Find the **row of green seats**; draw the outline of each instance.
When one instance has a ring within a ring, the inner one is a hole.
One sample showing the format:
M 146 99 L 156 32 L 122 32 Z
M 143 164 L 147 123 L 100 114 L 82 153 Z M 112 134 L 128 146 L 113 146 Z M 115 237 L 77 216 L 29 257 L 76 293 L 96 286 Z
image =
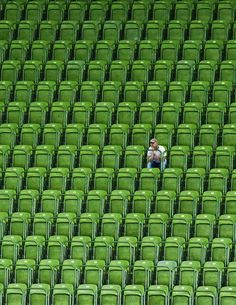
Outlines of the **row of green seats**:
M 91 1 L 91 3 L 84 1 L 53 1 L 46 3 L 46 1 L 20 2 L 16 2 L 8 1 L 4 8 L 3 18 L 18 24 L 23 17 L 38 23 L 44 18 L 52 21 L 59 22 L 65 19 L 74 20 L 82 22 L 87 18 L 91 20 L 96 20 L 103 22 L 108 18 L 124 22 L 130 17 L 131 20 L 146 22 L 150 19 L 154 19 L 160 20 L 166 23 L 172 18 L 175 19 L 180 19 L 186 22 L 190 22 L 192 18 L 200 20 L 207 24 L 213 20 L 215 14 L 217 19 L 223 19 L 225 22 L 230 23 L 234 21 L 235 3 L 234 1 L 210 1 L 199 2 L 191 1 L 180 1 L 182 2 L 174 1 L 115 1 L 111 3 L 110 1 Z
M 118 305 L 124 304 L 125 305 L 143 305 L 148 304 L 150 305 L 161 304 L 159 305 L 168 304 L 171 299 L 173 305 L 181 304 L 186 305 L 197 304 L 195 305 L 214 304 L 219 300 L 220 304 L 224 305 L 234 301 L 235 287 L 231 286 L 225 286 L 218 290 L 214 287 L 210 286 L 199 286 L 195 294 L 191 286 L 187 285 L 180 285 L 174 286 L 171 293 L 166 285 L 151 285 L 146 292 L 143 285 L 126 285 L 123 291 L 119 285 L 105 285 L 98 289 L 96 285 L 90 284 L 81 284 L 75 292 L 71 284 L 56 284 L 52 292 L 47 284 L 33 284 L 30 288 L 29 293 L 27 293 L 27 286 L 24 284 L 9 284 L 6 291 L 5 296 L 8 305 L 13 305 L 17 300 L 21 305 L 26 305 L 26 298 L 28 294 L 29 301 L 31 305 L 50 305 L 50 297 L 52 294 L 52 301 L 54 305 L 64 304 L 65 305 L 73 305 L 75 300 L 76 304 L 85 305 L 97 305 L 98 303 L 102 305 L 107 305 L 111 304 Z M 3 297 L 4 294 L 2 289 L 1 296 Z

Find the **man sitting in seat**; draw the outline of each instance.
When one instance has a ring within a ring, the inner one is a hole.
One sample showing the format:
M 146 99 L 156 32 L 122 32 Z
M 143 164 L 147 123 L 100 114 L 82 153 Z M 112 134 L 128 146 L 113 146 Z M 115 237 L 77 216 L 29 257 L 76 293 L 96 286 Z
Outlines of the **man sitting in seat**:
M 154 138 L 150 140 L 150 146 L 147 153 L 147 168 L 158 168 L 162 170 L 165 169 L 165 168 L 167 164 L 166 155 L 166 151 L 164 147 L 158 144 L 158 143 L 157 139 Z

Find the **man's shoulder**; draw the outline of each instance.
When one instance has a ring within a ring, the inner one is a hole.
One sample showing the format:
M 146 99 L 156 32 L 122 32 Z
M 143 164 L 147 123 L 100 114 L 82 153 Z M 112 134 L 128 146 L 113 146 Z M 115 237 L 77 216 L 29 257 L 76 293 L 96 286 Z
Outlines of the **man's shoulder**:
M 158 149 L 161 151 L 165 151 L 166 150 L 164 146 L 160 145 L 159 145 Z

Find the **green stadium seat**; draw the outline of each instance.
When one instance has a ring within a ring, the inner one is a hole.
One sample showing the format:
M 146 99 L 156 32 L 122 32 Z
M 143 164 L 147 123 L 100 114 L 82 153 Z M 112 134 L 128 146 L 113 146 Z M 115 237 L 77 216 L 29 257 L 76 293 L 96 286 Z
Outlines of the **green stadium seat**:
M 68 213 L 60 213 L 57 215 L 56 226 L 56 234 L 59 235 L 67 236 L 70 240 L 73 237 L 74 233 L 74 229 L 76 221 L 76 214 L 74 213 L 70 213 L 70 212 Z
M 229 263 L 227 267 L 227 275 L 226 273 L 227 281 L 227 286 L 235 286 L 235 274 L 236 268 L 235 270 L 236 265 L 235 267 L 235 263 L 236 262 L 233 261 L 229 262 Z
M 185 38 L 186 26 L 186 22 L 182 18 L 179 20 L 170 20 L 170 21 L 167 26 L 167 38 L 170 40 L 175 40 L 179 42 L 183 42 L 184 38 Z
M 60 26 L 60 39 L 64 41 L 68 40 L 73 43 L 77 40 L 79 28 L 79 24 L 77 20 L 73 20 L 69 19 L 67 22 L 67 20 L 63 20 Z M 69 40 L 68 38 L 69 36 Z
M 1 20 L 0 23 L 1 34 L 0 36 L 1 40 L 5 40 L 10 42 L 13 38 L 14 29 L 15 27 L 13 22 L 6 20 Z
M 235 40 L 228 40 L 226 46 L 226 55 L 225 59 L 228 60 L 234 60 L 235 56 L 234 58 L 235 52 L 236 44 Z
M 125 148 L 127 144 L 128 139 L 128 135 L 129 127 L 127 124 L 113 124 L 111 127 L 110 131 L 109 142 L 110 145 L 118 145 L 122 147 L 123 148 Z
M 26 305 L 27 289 L 27 288 L 26 284 L 22 283 L 18 283 L 14 284 L 15 283 L 10 283 L 7 287 L 5 295 L 6 299 L 6 304 L 10 305 L 15 304 L 19 304 Z M 13 2 L 12 2 L 13 4 L 15 3 Z
M 236 70 L 236 62 L 231 60 L 226 60 L 221 62 L 219 74 L 219 80 L 224 81 L 228 81 L 233 83 L 234 85 L 236 82 L 235 72 Z
M 163 23 L 161 20 L 149 20 L 146 25 L 145 34 L 145 39 L 153 41 L 155 41 L 158 43 L 162 41 L 163 39 L 164 24 Z
M 158 303 L 163 304 L 164 304 L 168 301 L 170 297 L 169 295 L 168 286 L 164 285 L 150 285 L 147 292 L 147 296 L 148 304 L 153 305 Z
M 36 213 L 33 220 L 33 233 L 36 237 L 36 235 L 42 236 L 46 239 L 48 239 L 52 232 L 53 218 L 53 214 L 51 213 Z
M 101 83 L 103 83 L 104 82 L 107 68 L 107 64 L 105 60 L 95 60 L 93 61 L 91 60 L 88 65 L 87 74 L 87 79 L 90 81 L 95 81 Z
M 199 63 L 200 59 L 200 54 L 202 50 L 202 42 L 199 40 L 185 40 L 183 46 L 183 54 L 182 58 L 185 60 L 190 61 L 195 61 L 196 64 Z M 190 3 L 184 3 L 184 5 L 188 5 Z M 182 4 L 181 2 L 180 6 Z M 191 25 L 190 26 L 191 28 Z
M 79 190 L 85 192 L 83 193 L 87 193 L 89 190 L 90 181 L 92 172 L 90 168 L 74 168 L 71 179 L 71 189 L 74 190 Z
M 4 81 L 11 81 L 14 85 L 18 80 L 21 67 L 20 62 L 21 61 L 16 60 L 7 60 L 3 61 L 1 69 L 1 80 Z
M 220 289 L 221 285 L 222 278 L 224 269 L 224 265 L 223 262 L 217 261 L 208 261 L 210 262 L 206 262 L 203 267 L 203 285 L 206 286 L 212 286 L 218 288 L 216 289 Z
M 215 40 L 208 40 L 205 42 L 204 49 L 204 59 L 207 60 L 213 60 L 219 63 L 222 59 L 223 44 L 221 41 Z
M 81 39 L 84 40 L 90 40 L 94 43 L 97 41 L 100 35 L 101 28 L 101 24 L 100 24 L 99 20 L 87 20 L 83 22 L 81 30 Z
M 4 179 L 4 189 L 11 189 L 15 191 L 17 192 L 15 193 L 19 193 L 23 185 L 24 170 L 23 168 L 15 167 L 9 167 L 7 168 L 6 169 Z
M 204 303 L 210 304 L 214 304 L 217 302 L 218 294 L 216 287 L 210 286 L 198 286 L 196 290 L 195 299 L 195 301 L 196 305 L 201 305 Z
M 193 299 L 194 293 L 193 294 L 193 289 L 191 286 L 187 285 L 178 285 L 173 287 L 172 296 L 173 304 L 178 304 L 179 301 L 183 302 L 181 303 L 184 304 L 191 304 Z
M 61 199 L 61 190 L 57 190 L 53 188 L 52 189 L 48 189 L 43 191 L 41 198 L 41 211 L 44 213 L 52 213 L 55 217 L 58 213 L 59 206 Z
M 144 286 L 142 285 L 127 285 L 124 290 L 123 296 L 124 304 L 125 305 L 135 304 L 140 305 L 144 305 L 144 296 L 145 298 Z
M 26 57 L 27 54 L 29 49 L 29 45 L 28 41 L 24 40 L 12 40 L 9 50 L 9 59 L 12 60 L 16 60 L 21 62 L 22 63 L 25 61 Z
M 66 64 L 68 62 L 70 55 L 72 47 L 72 43 L 70 41 L 58 40 L 54 42 L 52 49 L 52 58 L 53 60 L 62 61 Z
M 86 263 L 84 270 L 84 282 L 87 284 L 92 284 L 97 285 L 100 289 L 103 284 L 103 274 L 105 271 L 105 261 L 103 260 L 88 260 Z
M 215 82 L 215 75 L 217 67 L 216 61 L 212 60 L 201 60 L 198 67 L 198 80 L 201 81 L 206 81 L 210 83 L 211 84 Z M 226 78 L 225 80 L 227 80 Z
M 193 9 L 193 5 L 190 0 L 190 3 L 186 1 L 182 1 L 184 2 L 176 3 L 175 8 L 175 19 L 178 20 L 184 20 L 186 22 L 190 22 L 191 20 Z
M 205 263 L 207 251 L 208 251 L 208 240 L 207 238 L 191 237 L 188 244 L 188 251 L 187 249 L 188 254 L 187 256 L 188 260 L 193 261 L 198 261 L 202 264 L 201 265 Z
M 86 63 L 90 61 L 92 55 L 93 47 L 93 41 L 89 40 L 77 40 L 74 47 L 74 60 L 82 63 L 82 61 L 86 62 Z
M 43 12 L 43 7 L 42 3 L 34 1 L 32 2 L 28 2 L 26 6 L 25 15 L 26 20 L 28 20 L 37 24 L 39 24 L 42 18 Z M 19 25 L 20 27 L 20 24 Z
M 192 221 L 192 215 L 188 214 L 174 214 L 173 219 L 172 217 L 171 232 L 172 230 L 171 235 L 175 237 L 182 237 L 186 240 L 188 241 L 190 236 L 190 230 L 193 222 Z
M 68 245 L 68 240 L 67 236 L 59 235 L 52 235 L 54 236 L 50 236 L 48 240 L 47 251 L 47 258 L 52 259 L 59 260 L 60 262 L 60 263 L 64 260 L 66 253 L 66 248 Z
M 110 304 L 110 302 L 117 305 L 121 305 L 121 287 L 118 285 L 106 285 L 102 286 L 100 297 L 101 301 L 101 304 L 104 305 Z
M 91 238 L 88 236 L 74 236 L 72 239 L 70 247 L 70 259 L 75 261 L 82 261 L 84 264 L 89 257 L 89 255 L 91 244 Z M 62 276 L 64 276 L 63 273 Z
M 172 190 L 167 190 L 163 189 L 159 191 L 158 190 L 156 197 L 155 205 L 154 210 L 155 208 L 155 213 L 162 213 L 166 214 L 170 217 L 172 217 L 174 212 L 174 208 L 176 200 L 176 192 Z
M 107 265 L 110 261 L 112 256 L 112 251 L 114 243 L 114 238 L 110 236 L 99 236 L 94 239 L 93 253 L 93 258 L 96 260 L 104 260 L 106 263 Z
M 203 105 L 200 103 L 195 103 L 189 102 L 184 105 L 183 114 L 183 123 L 185 124 L 189 124 L 190 126 L 194 124 L 199 128 L 201 125 L 203 110 Z
M 47 81 L 54 81 L 57 83 L 59 83 L 62 79 L 62 75 L 64 68 L 64 62 L 63 62 L 59 60 L 51 60 L 46 62 L 44 72 L 44 80 Z
M 27 170 L 28 169 L 30 165 L 30 161 L 32 154 L 32 147 L 29 145 L 15 145 L 12 155 L 12 165 L 15 167 L 20 167 L 25 169 L 23 170 Z
M 82 83 L 80 89 L 80 102 L 90 102 L 94 107 L 96 104 L 98 99 L 98 95 L 100 90 L 99 82 L 97 81 L 86 81 Z
M 123 84 L 127 81 L 128 77 L 129 64 L 127 60 L 115 60 L 111 62 L 109 73 L 109 80 L 112 81 L 118 81 L 122 83 Z M 126 53 L 128 52 L 126 51 L 125 51 Z
M 5 288 L 9 283 L 10 281 L 10 277 L 12 273 L 13 268 L 12 264 L 12 260 L 8 259 L 0 259 L 0 282 Z
M 80 217 L 79 224 L 79 229 L 80 235 L 84 236 L 88 236 L 92 239 L 94 239 L 96 237 L 99 221 L 99 215 L 95 213 L 82 213 Z
M 22 237 L 22 239 L 25 239 L 29 232 L 30 218 L 30 214 L 26 212 L 14 212 L 12 215 L 10 223 L 10 228 L 9 233 L 12 235 L 17 235 Z
M 130 236 L 135 237 L 139 240 L 141 240 L 143 237 L 143 231 L 145 220 L 145 215 L 140 213 L 128 213 L 126 216 L 124 226 L 124 230 L 125 236 Z
M 54 21 L 59 23 L 62 22 L 64 15 L 64 7 L 63 3 L 59 2 L 51 3 L 49 1 L 47 8 L 47 19 L 50 20 Z
M 117 240 L 119 237 L 120 233 L 120 229 L 122 221 L 122 219 L 121 214 L 115 213 L 107 213 L 103 215 L 101 225 L 101 232 L 102 236 L 110 236 L 114 239 Z
M 201 127 L 199 131 L 199 144 L 202 146 L 212 146 L 213 150 L 214 149 L 217 147 L 217 143 L 219 132 L 219 126 L 216 124 L 203 124 L 205 125 L 201 125 Z M 227 145 L 226 143 L 222 144 L 223 145 Z
M 31 285 L 33 282 L 34 275 L 36 266 L 35 265 L 35 261 L 31 259 L 18 259 L 16 263 L 15 270 L 15 279 L 16 283 L 22 283 L 26 285 L 27 285 L 27 287 L 31 286 Z
M 69 177 L 69 169 L 67 168 L 52 168 L 49 175 L 48 180 L 48 185 L 49 189 L 62 191 L 60 192 L 64 193 L 66 191 L 67 185 L 67 181 Z
M 181 109 L 181 105 L 182 104 L 178 103 L 167 102 L 163 104 L 163 105 L 161 113 L 161 123 L 163 124 L 170 125 L 174 125 L 174 126 L 176 129 L 179 124 Z
M 157 81 L 163 81 L 167 83 L 168 83 L 172 80 L 173 68 L 173 62 L 169 60 L 157 60 L 154 67 L 154 80 Z
M 212 261 L 215 261 L 222 262 L 226 265 L 228 265 L 232 248 L 232 240 L 229 238 L 214 238 L 212 242 L 211 251 L 211 257 Z
M 117 189 L 119 190 L 126 190 L 132 193 L 135 191 L 135 184 L 137 177 L 137 169 L 135 168 L 120 168 L 117 175 Z
M 87 137 L 87 144 L 89 145 L 98 146 L 99 148 L 103 148 L 105 141 L 106 134 L 107 130 L 107 126 L 104 124 L 91 124 L 88 126 Z
M 97 289 L 97 285 L 89 284 L 83 284 L 78 286 L 78 289 L 76 293 L 76 300 L 79 304 L 84 305 L 96 305 L 97 301 L 98 294 Z
M 29 81 L 18 81 L 16 84 L 14 92 L 14 100 L 19 102 L 22 101 L 26 101 L 28 106 L 30 104 L 33 96 L 34 90 L 34 86 L 33 82 Z
M 10 153 L 10 149 L 9 145 L 0 145 L 0 167 L 4 172 L 6 168 L 9 167 L 9 161 Z
M 7 105 L 9 102 L 11 97 L 11 93 L 13 88 L 12 86 L 12 82 L 10 81 L 0 81 L 0 91 L 1 95 L 0 102 L 4 103 L 4 105 Z
M 224 124 L 224 118 L 226 110 L 226 104 L 223 102 L 220 103 L 216 102 L 211 102 L 213 103 L 209 103 L 206 110 L 206 123 L 209 124 L 216 124 L 220 126 L 221 128 Z
M 50 45 L 49 41 L 45 40 L 35 40 L 32 42 L 31 53 L 31 60 L 36 61 L 40 61 L 43 63 L 45 63 L 48 59 L 50 49 Z
M 229 170 L 226 168 L 218 168 L 214 169 L 211 169 L 209 173 L 208 188 L 210 190 L 215 191 L 219 191 L 223 193 L 224 195 L 227 191 L 227 181 L 229 177 Z
M 137 170 L 139 172 L 141 171 L 142 167 L 144 152 L 144 147 L 141 145 L 131 145 L 126 147 L 124 158 L 124 167 L 129 168 L 133 168 Z
M 211 38 L 215 40 L 220 40 L 224 42 L 228 42 L 227 41 L 229 37 L 229 25 L 226 21 L 222 20 L 215 20 L 212 22 L 211 33 Z
M 39 192 L 36 190 L 21 190 L 18 200 L 18 211 L 21 212 L 25 212 L 30 213 L 33 217 L 38 207 L 39 196 Z
M 105 61 L 109 63 L 113 60 L 113 56 L 114 50 L 115 49 L 114 42 L 107 40 L 99 40 L 96 45 L 95 52 L 95 59 L 98 61 Z
M 92 103 L 90 102 L 80 102 L 79 104 L 75 103 L 75 104 L 72 111 L 72 123 L 75 124 L 81 124 L 85 126 L 86 127 L 88 126 L 90 122 L 90 118 L 92 111 Z
M 191 102 L 198 103 L 202 103 L 203 105 L 204 106 L 208 104 L 208 99 L 210 88 L 209 83 L 205 81 L 196 81 L 192 82 L 190 90 L 190 98 Z
M 123 236 L 118 239 L 116 253 L 116 258 L 119 260 L 127 260 L 129 263 L 130 264 L 134 263 L 136 255 L 137 242 L 137 238 L 132 236 Z
M 49 286 L 53 287 L 57 282 L 57 277 L 59 274 L 59 260 L 55 259 L 42 259 L 40 262 L 38 269 L 38 279 L 39 283 L 51 285 Z
M 234 202 L 236 193 L 234 192 L 236 191 L 228 191 L 226 194 L 225 200 L 224 211 L 225 214 L 236 214 L 235 211 L 235 206 Z
M 116 19 L 117 20 L 106 20 L 103 25 L 103 35 L 102 35 L 104 40 L 113 41 L 116 43 L 120 40 L 121 34 L 122 25 L 120 20 Z M 112 3 L 111 7 L 112 9 L 112 5 L 115 3 Z M 118 2 L 117 0 L 116 4 Z
M 231 286 L 232 287 L 228 286 L 230 287 L 225 286 L 227 287 L 223 287 L 220 289 L 219 298 L 219 302 L 223 305 L 227 304 L 227 303 L 232 301 L 233 299 L 234 301 L 235 287 Z
M 2 240 L 1 251 L 1 257 L 4 259 L 10 259 L 15 264 L 20 254 L 20 253 L 22 246 L 22 237 L 18 235 L 5 235 Z
M 82 262 L 81 260 L 67 259 L 63 261 L 63 263 L 61 271 L 61 282 L 64 284 L 69 284 L 73 286 L 73 288 L 76 288 L 78 285 L 80 281 L 81 277 Z
M 213 102 L 221 104 L 220 103 L 223 101 L 225 101 L 226 106 L 229 106 L 231 102 L 232 90 L 232 83 L 227 81 L 218 81 L 214 83 L 213 92 L 212 91 Z
M 88 13 L 89 15 L 89 19 L 92 20 L 98 20 L 100 22 L 104 22 L 106 15 L 108 7 L 107 6 L 106 2 L 92 2 L 90 5 Z
M 64 303 L 62 304 L 72 305 L 74 300 L 74 292 L 73 285 L 71 284 L 65 283 L 67 284 L 62 283 L 64 284 L 55 284 L 52 294 L 52 300 L 53 304 L 57 305 L 61 304 L 62 301 Z
M 152 278 L 152 277 L 154 270 L 154 264 L 152 261 L 146 260 L 136 260 L 133 267 L 133 279 L 132 281 L 134 285 L 142 285 L 146 288 L 148 288 L 150 285 Z
M 13 206 L 15 205 L 16 199 L 16 192 L 14 190 L 8 189 L 4 189 L 0 190 L 0 201 L 1 199 L 0 212 L 7 213 L 9 214 L 7 215 L 11 215 L 13 211 Z
M 5 20 L 9 20 L 16 24 L 20 22 L 22 16 L 23 10 L 23 6 L 18 2 L 7 2 L 5 6 L 4 13 L 4 18 Z
M 185 247 L 185 239 L 182 237 L 167 237 L 165 242 L 164 251 L 164 259 L 168 261 L 168 260 L 172 260 L 176 262 L 179 265 L 181 263 Z
M 67 63 L 65 71 L 65 76 L 67 81 L 76 82 L 77 82 L 80 84 L 82 82 L 85 68 L 85 62 L 82 60 L 69 60 Z M 77 89 L 77 85 L 76 83 L 76 87 Z M 61 83 L 62 85 L 62 82 Z
M 214 239 L 213 238 L 215 225 L 216 224 L 215 215 L 209 214 L 199 214 L 196 216 L 195 225 L 195 236 L 198 237 L 203 238 L 207 238 L 210 240 Z
M 167 229 L 168 218 L 168 214 L 160 213 L 153 213 L 152 215 L 151 213 L 148 222 L 148 234 L 150 238 L 154 236 L 156 236 L 164 240 L 166 239 Z M 154 258 L 157 259 L 158 259 L 158 257 Z
M 181 182 L 183 174 L 183 173 L 182 169 L 178 168 L 168 168 L 163 171 L 162 185 L 162 189 L 165 190 L 174 191 L 178 194 L 181 190 Z
M 112 260 L 109 265 L 108 268 L 108 284 L 111 285 L 119 285 L 123 288 L 124 288 L 127 280 L 129 269 L 129 265 L 128 261 L 124 260 Z
M 87 4 L 84 2 L 78 2 L 77 1 L 69 3 L 68 8 L 68 20 L 75 21 L 80 23 L 83 22 L 85 16 L 86 8 Z
M 223 1 L 223 2 L 218 4 L 217 11 L 217 19 L 221 20 L 227 23 L 231 23 L 234 22 L 234 18 L 235 8 L 234 2 L 230 1 Z
M 190 191 L 184 191 L 180 192 L 178 206 L 178 213 L 190 214 L 191 215 L 194 217 L 196 217 L 197 212 L 199 204 L 199 192 L 192 190 Z
M 219 217 L 222 203 L 222 192 L 217 190 L 208 190 L 210 191 L 206 191 L 203 193 L 202 202 L 202 211 L 203 213 L 215 215 L 217 219 Z M 218 181 L 214 182 L 217 183 L 217 182 Z
M 196 10 L 196 20 L 200 20 L 207 24 L 212 21 L 213 18 L 214 4 L 209 1 L 205 1 L 202 3 L 197 3 Z
M 54 100 L 54 97 L 56 89 L 56 83 L 53 81 L 41 81 L 43 82 L 39 82 L 37 87 L 36 94 L 36 100 L 37 102 L 46 101 L 47 103 L 47 105 L 51 105 Z
M 166 260 L 164 261 L 160 261 L 157 263 L 156 270 L 156 281 L 157 285 L 164 285 L 168 287 L 169 288 L 173 288 L 177 271 L 177 263 L 173 260 Z
M 186 172 L 188 165 L 190 151 L 188 146 L 172 146 L 169 157 L 169 163 L 170 167 L 176 168 L 180 168 L 185 172 Z M 178 130 L 179 132 L 179 129 Z M 178 137 L 178 134 L 177 135 Z
M 47 145 L 53 145 L 57 149 L 60 143 L 60 140 L 62 132 L 62 128 L 61 124 L 55 123 L 47 123 L 49 124 L 45 124 L 43 131 L 42 138 L 42 144 Z
M 152 63 L 156 61 L 156 55 L 158 44 L 156 39 L 154 40 L 141 40 L 139 46 L 138 52 L 138 56 L 139 60 L 144 61 L 148 61 L 152 62 Z M 147 63 L 148 65 L 148 62 Z
M 51 20 L 45 21 L 47 20 L 44 20 L 40 22 L 39 29 L 39 40 L 46 41 L 50 41 L 54 42 L 56 40 L 56 36 L 58 28 L 58 24 L 56 20 Z
M 143 29 L 143 25 L 141 21 L 139 19 L 138 21 L 134 20 L 127 20 L 124 26 L 124 37 L 125 41 L 123 42 L 127 41 L 130 45 L 130 42 L 139 42 L 141 38 Z M 120 56 L 119 59 L 126 59 L 128 58 L 123 58 L 123 55 L 122 58 Z M 123 47 L 122 45 L 121 48 Z M 119 55 L 119 50 L 118 53 Z M 132 59 L 131 57 L 130 59 Z
M 89 168 L 93 171 L 95 171 L 97 165 L 97 161 L 99 152 L 99 147 L 96 145 L 83 145 L 80 150 L 79 163 L 80 167 L 85 167 L 85 166 Z
M 178 40 L 164 40 L 163 42 L 162 40 L 160 51 L 161 52 L 160 55 L 162 60 L 176 62 L 178 59 L 179 49 L 179 47 L 180 49 Z
M 89 213 L 96 213 L 100 215 L 98 216 L 102 216 L 104 212 L 105 204 L 106 206 L 107 196 L 107 192 L 103 190 L 90 190 L 88 193 L 87 197 L 86 208 L 86 212 Z
M 14 123 L 21 127 L 24 122 L 24 118 L 26 113 L 26 103 L 24 102 L 10 102 L 8 105 L 6 113 L 6 119 L 7 123 Z
M 128 204 L 130 200 L 130 192 L 127 190 L 113 190 L 111 193 L 110 197 L 109 208 L 109 212 L 114 213 L 118 213 L 122 215 L 123 217 L 126 215 L 127 211 Z
M 33 260 L 37 263 L 39 263 L 42 258 L 45 245 L 45 238 L 42 236 L 27 236 L 24 246 L 24 258 L 27 259 Z
M 235 234 L 234 229 L 236 222 L 236 220 L 235 215 L 226 214 L 222 214 L 219 218 L 218 229 L 218 234 L 220 238 L 229 238 L 234 242 L 236 238 Z
M 160 1 L 156 2 L 155 2 L 153 6 L 153 15 L 152 19 L 155 20 L 159 20 L 163 22 L 164 23 L 168 23 L 170 18 L 171 7 L 170 3 L 169 3 L 165 1 Z
M 180 279 L 179 281 L 180 285 L 188 285 L 195 289 L 198 287 L 198 283 L 200 274 L 200 262 L 196 261 L 183 261 L 180 266 L 180 274 L 179 272 Z

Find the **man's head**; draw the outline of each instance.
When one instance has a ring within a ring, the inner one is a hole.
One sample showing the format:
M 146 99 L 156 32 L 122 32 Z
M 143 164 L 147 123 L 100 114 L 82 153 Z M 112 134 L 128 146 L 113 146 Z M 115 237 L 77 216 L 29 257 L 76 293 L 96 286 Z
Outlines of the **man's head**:
M 150 140 L 150 146 L 155 149 L 158 147 L 158 142 L 156 138 L 154 138 Z

